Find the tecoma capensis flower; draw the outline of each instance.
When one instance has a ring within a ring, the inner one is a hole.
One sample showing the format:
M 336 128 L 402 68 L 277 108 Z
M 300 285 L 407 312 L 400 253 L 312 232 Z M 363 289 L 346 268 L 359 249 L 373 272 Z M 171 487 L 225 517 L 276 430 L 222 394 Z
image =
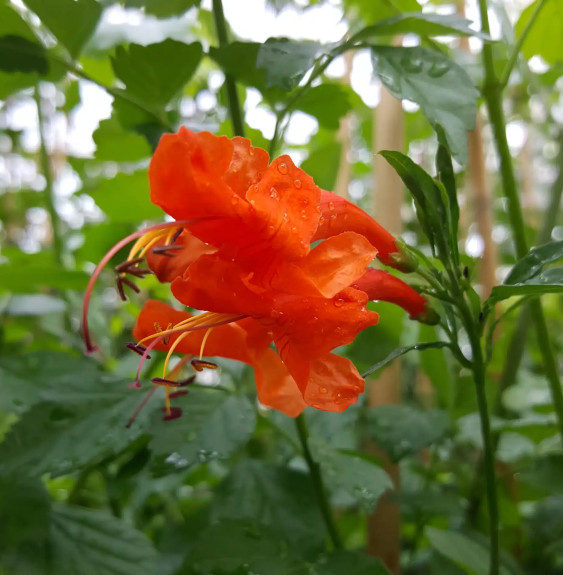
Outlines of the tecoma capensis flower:
M 365 383 L 351 361 L 330 352 L 337 347 L 352 342 L 359 332 L 378 323 L 378 314 L 366 308 L 369 300 L 387 300 L 404 308 L 413 319 L 433 323 L 438 319 L 426 299 L 397 277 L 368 267 L 375 257 L 398 269 L 413 270 L 413 261 L 405 247 L 361 209 L 334 194 L 319 189 L 304 171 L 296 167 L 287 155 L 269 162 L 268 154 L 243 138 L 218 137 L 206 132 L 194 133 L 182 127 L 178 133 L 163 136 L 148 167 L 152 201 L 175 220 L 129 236 L 108 252 L 94 273 L 84 300 L 84 333 L 88 351 L 94 350 L 87 327 L 87 308 L 92 287 L 104 264 L 129 241 L 136 240 L 125 262 L 116 267 L 119 292 L 124 299 L 126 287 L 138 290 L 132 279 L 153 272 L 161 282 L 169 283 L 174 297 L 184 306 L 205 312 L 193 315 L 153 300 L 147 302 L 139 316 L 133 333 L 137 341 L 127 346 L 141 356 L 135 387 L 140 387 L 141 368 L 154 349 L 168 351 L 162 376 L 151 381 L 166 388 L 165 420 L 177 418 L 181 412 L 170 403 L 194 378 L 179 379 L 183 366 L 189 363 L 197 370 L 216 367 L 202 358 L 216 356 L 242 361 L 253 368 L 260 402 L 295 417 L 308 405 L 325 411 L 342 411 L 357 401 Z M 171 354 L 180 353 L 183 359 L 173 370 L 167 371 Z

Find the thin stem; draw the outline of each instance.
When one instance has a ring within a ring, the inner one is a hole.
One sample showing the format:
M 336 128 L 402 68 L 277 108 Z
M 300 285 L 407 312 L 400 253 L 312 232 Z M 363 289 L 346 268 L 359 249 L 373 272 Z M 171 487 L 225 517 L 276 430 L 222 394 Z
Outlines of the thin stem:
M 235 80 L 230 74 L 225 74 L 225 86 L 227 97 L 229 112 L 231 119 L 234 135 L 239 136 L 244 136 L 244 124 L 241 112 L 241 108 L 238 96 Z M 221 0 L 213 0 L 213 13 L 217 35 L 220 47 L 224 47 L 229 44 L 227 35 L 227 31 L 222 2 Z
M 500 89 L 504 89 L 508 83 L 510 76 L 518 58 L 521 49 L 528 36 L 547 0 L 540 0 L 537 5 L 519 38 L 517 40 L 513 47 L 499 82 Z
M 340 534 L 338 531 L 333 518 L 319 465 L 314 459 L 310 450 L 308 443 L 309 434 L 307 425 L 304 414 L 300 414 L 295 420 L 296 427 L 303 453 L 305 459 L 310 473 L 320 510 L 322 515 L 328 532 L 335 549 L 342 549 L 343 546 Z

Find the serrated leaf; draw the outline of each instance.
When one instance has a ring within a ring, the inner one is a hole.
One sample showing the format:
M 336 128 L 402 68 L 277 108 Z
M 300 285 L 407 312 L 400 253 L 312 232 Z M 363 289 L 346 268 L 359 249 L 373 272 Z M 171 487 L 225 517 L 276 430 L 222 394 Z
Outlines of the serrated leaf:
M 436 341 L 432 342 L 422 342 L 398 348 L 393 351 L 381 361 L 373 365 L 361 375 L 364 378 L 389 364 L 397 358 L 413 350 L 423 351 L 422 350 L 437 348 L 441 348 L 450 346 L 449 342 Z
M 314 457 L 321 467 L 325 481 L 328 487 L 333 490 L 342 489 L 356 501 L 363 510 L 369 513 L 374 510 L 381 495 L 394 486 L 388 474 L 373 460 L 343 451 L 339 451 L 330 447 L 327 443 L 318 438 L 312 438 L 310 442 Z
M 156 552 L 146 537 L 123 521 L 115 518 L 103 511 L 91 510 L 69 505 L 55 504 L 51 513 L 50 560 L 50 574 L 95 575 L 156 575 Z
M 439 124 L 443 129 L 453 155 L 462 163 L 466 162 L 467 150 L 466 140 L 467 132 L 474 129 L 476 114 L 476 101 L 479 94 L 465 70 L 444 54 L 421 47 L 372 47 L 372 57 L 375 73 L 394 96 L 401 99 L 406 99 L 416 102 L 432 124 Z
M 522 47 L 522 51 L 524 55 L 528 59 L 535 55 L 539 55 L 547 62 L 551 64 L 555 64 L 563 59 L 563 35 L 561 32 L 561 23 L 563 20 L 563 6 L 559 0 L 547 0 L 532 27 Z M 536 0 L 526 7 L 523 11 L 516 25 L 516 35 L 521 36 L 532 16 L 541 0 Z
M 150 202 L 148 179 L 146 171 L 140 170 L 130 174 L 120 173 L 113 178 L 102 180 L 96 187 L 95 191 L 90 193 L 96 203 L 113 222 L 135 222 L 162 217 L 162 212 L 160 208 Z
M 445 35 L 476 36 L 490 41 L 490 36 L 470 27 L 471 21 L 454 14 L 442 14 L 414 12 L 401 14 L 378 22 L 365 28 L 353 36 L 353 40 L 368 40 L 373 37 L 406 34 L 411 33 L 426 37 Z
M 552 263 L 563 257 L 563 241 L 554 241 L 531 249 L 528 254 L 518 261 L 511 270 L 504 281 L 504 284 L 517 284 L 525 282 L 540 272 L 545 265 Z
M 191 387 L 189 395 L 177 399 L 175 405 L 182 408 L 183 416 L 174 422 L 154 421 L 151 428 L 153 435 L 150 447 L 156 456 L 167 456 L 167 461 L 176 469 L 183 469 L 199 463 L 205 463 L 214 459 L 228 457 L 245 444 L 253 434 L 256 424 L 256 413 L 254 408 L 246 397 L 229 395 L 221 390 L 208 390 L 201 388 Z
M 309 69 L 314 65 L 315 61 L 323 51 L 323 46 L 316 42 L 290 40 L 286 38 L 270 38 L 259 48 L 255 67 L 266 70 L 266 86 L 270 88 L 277 87 L 288 92 L 296 87 Z
M 322 550 L 325 538 L 325 529 L 320 515 L 311 483 L 307 475 L 284 467 L 278 467 L 254 459 L 244 459 L 237 464 L 218 489 L 211 506 L 211 521 L 223 521 L 229 519 L 251 519 L 275 532 L 278 536 L 289 542 L 290 546 L 307 553 Z
M 129 92 L 150 105 L 165 106 L 176 95 L 192 76 L 199 64 L 202 54 L 202 45 L 197 42 L 188 44 L 168 39 L 162 42 L 145 46 L 130 44 L 128 48 L 118 47 L 115 56 L 112 60 L 112 66 L 117 77 L 124 82 Z
M 428 446 L 442 439 L 451 432 L 451 422 L 446 412 L 441 410 L 435 409 L 424 411 L 417 410 L 407 405 L 381 405 L 370 409 L 368 415 L 368 430 L 370 437 L 376 441 L 379 447 L 388 453 L 392 460 L 397 461 L 406 456 L 411 455 Z
M 42 22 L 67 49 L 70 55 L 74 58 L 78 56 L 87 40 L 92 36 L 102 12 L 102 5 L 95 0 L 24 0 L 27 7 L 38 15 Z

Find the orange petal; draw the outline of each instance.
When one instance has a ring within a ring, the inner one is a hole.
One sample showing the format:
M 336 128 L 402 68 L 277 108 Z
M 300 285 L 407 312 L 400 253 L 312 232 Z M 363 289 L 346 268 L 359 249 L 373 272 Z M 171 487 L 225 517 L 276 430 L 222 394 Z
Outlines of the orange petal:
M 307 404 L 318 409 L 331 412 L 341 412 L 345 410 L 351 405 L 356 403 L 360 394 L 364 391 L 365 383 L 355 367 L 350 360 L 334 354 L 326 354 L 311 362 L 309 378 L 305 386 L 304 399 Z

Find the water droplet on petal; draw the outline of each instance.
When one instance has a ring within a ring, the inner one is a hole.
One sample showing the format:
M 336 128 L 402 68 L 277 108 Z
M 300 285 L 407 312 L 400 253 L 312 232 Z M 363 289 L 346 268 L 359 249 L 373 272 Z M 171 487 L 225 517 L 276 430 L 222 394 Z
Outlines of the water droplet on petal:
M 295 178 L 294 183 L 295 188 L 300 189 L 302 187 L 302 183 L 301 180 Z
M 280 163 L 277 167 L 278 171 L 283 175 L 287 174 L 288 172 L 288 168 L 286 164 L 284 163 Z

